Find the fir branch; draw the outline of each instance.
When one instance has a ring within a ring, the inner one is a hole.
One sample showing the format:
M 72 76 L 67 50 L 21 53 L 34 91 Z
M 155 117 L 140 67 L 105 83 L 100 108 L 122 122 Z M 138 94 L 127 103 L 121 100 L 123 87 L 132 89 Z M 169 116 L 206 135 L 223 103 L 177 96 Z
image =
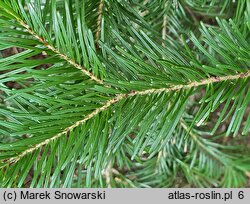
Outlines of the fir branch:
M 215 83 L 231 80 L 243 79 L 246 78 L 250 77 L 250 69 L 249 71 L 235 75 L 231 75 L 218 77 L 211 77 L 204 80 L 191 82 L 185 85 L 178 85 L 170 87 L 157 89 L 149 89 L 142 91 L 133 91 L 129 93 L 125 94 L 119 94 L 115 97 L 112 99 L 108 101 L 102 106 L 98 108 L 86 116 L 81 120 L 66 128 L 61 132 L 54 136 L 24 151 L 20 154 L 18 156 L 14 157 L 11 158 L 6 161 L 6 165 L 3 165 L 1 168 L 5 167 L 9 163 L 15 163 L 28 154 L 35 151 L 36 150 L 43 146 L 48 144 L 53 141 L 57 139 L 71 131 L 75 128 L 84 123 L 95 116 L 101 112 L 106 110 L 111 106 L 117 103 L 122 100 L 127 98 L 141 95 L 158 94 L 165 92 L 178 91 L 182 90 L 183 89 L 190 89 L 192 88 L 210 84 Z
M 183 128 L 190 136 L 200 148 L 201 150 L 202 151 L 207 153 L 217 161 L 223 164 L 229 164 L 226 162 L 228 161 L 223 158 L 222 160 L 219 156 L 207 149 L 200 139 L 197 134 L 196 134 L 192 131 L 189 129 L 191 128 L 186 125 L 184 121 L 181 121 L 180 124 Z M 186 149 L 187 148 L 186 143 L 185 142 L 185 147 Z M 187 152 L 187 150 L 185 149 L 184 152 Z
M 48 44 L 48 43 L 45 39 L 41 37 L 26 24 L 23 20 L 19 19 L 17 19 L 18 23 L 26 29 L 28 33 L 29 33 L 41 43 L 47 48 L 58 55 L 58 56 L 66 61 L 71 65 L 80 70 L 92 80 L 98 83 L 99 84 L 103 84 L 103 81 L 99 79 L 91 73 L 84 67 L 79 64 L 78 64 L 72 60 L 66 55 L 62 53 L 57 49 L 53 46 Z
M 236 80 L 240 78 L 246 78 L 250 77 L 250 69 L 249 71 L 235 75 L 231 75 L 219 77 L 211 77 L 204 80 L 199 81 L 201 82 L 196 81 L 189 83 L 185 85 L 178 85 L 166 88 L 153 89 L 149 89 L 142 91 L 136 91 L 127 95 L 131 96 L 138 95 L 157 94 L 164 92 L 176 91 L 178 90 L 185 89 L 189 89 L 191 88 L 209 84 L 214 83 L 230 80 Z
M 249 135 L 250 122 L 249 111 L 250 97 L 249 82 L 250 78 L 249 59 L 249 29 L 247 22 L 247 0 L 238 1 L 232 5 L 229 0 L 222 4 L 219 0 L 215 0 L 213 6 L 209 1 L 192 3 L 192 1 L 108 1 L 103 0 L 91 1 L 58 1 L 2 0 L 0 4 L 0 52 L 0 79 L 2 107 L 0 109 L 0 158 L 0 185 L 4 187 L 155 187 L 175 187 L 180 175 L 183 182 L 199 187 L 241 187 L 245 185 L 250 170 L 249 153 L 241 146 L 248 148 L 242 139 L 238 138 L 236 143 L 220 143 L 224 136 L 231 136 Z M 106 2 L 109 15 L 106 16 Z

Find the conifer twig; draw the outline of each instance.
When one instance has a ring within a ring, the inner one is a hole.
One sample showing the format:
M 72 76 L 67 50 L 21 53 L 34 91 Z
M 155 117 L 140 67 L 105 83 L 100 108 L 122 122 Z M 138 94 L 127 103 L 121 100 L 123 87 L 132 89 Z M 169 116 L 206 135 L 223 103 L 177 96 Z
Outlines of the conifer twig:
M 102 27 L 101 23 L 102 25 L 101 21 L 102 23 L 102 17 L 104 6 L 104 0 L 100 0 L 100 3 L 98 8 L 98 12 L 97 25 L 96 37 L 96 41 L 98 41 L 100 37 L 101 31 L 101 25 Z
M 131 97 L 140 95 L 159 94 L 165 92 L 178 91 L 184 89 L 188 89 L 196 87 L 213 83 L 221 82 L 229 80 L 236 80 L 242 78 L 246 78 L 250 77 L 250 69 L 249 71 L 235 75 L 231 75 L 218 77 L 212 77 L 199 81 L 197 81 L 191 82 L 185 85 L 178 85 L 170 87 L 155 89 L 149 89 L 142 91 L 133 91 L 129 93 L 125 94 L 119 94 L 115 97 L 112 99 L 108 101 L 103 105 L 84 117 L 83 119 L 66 128 L 61 132 L 54 136 L 38 144 L 37 144 L 30 148 L 24 151 L 20 154 L 17 156 L 11 158 L 6 161 L 8 163 L 15 163 L 23 157 L 30 153 L 51 142 L 59 138 L 75 128 L 80 125 L 84 123 L 98 114 L 103 111 L 107 109 L 111 106 L 124 99 Z M 2 168 L 5 166 L 1 166 L 0 168 Z
M 111 160 L 108 164 L 106 169 L 105 169 L 104 173 L 106 180 L 107 187 L 110 188 L 112 187 L 111 184 L 112 168 L 112 162 Z
M 202 151 L 206 152 L 212 157 L 216 160 L 223 164 L 227 161 L 225 161 L 222 160 L 214 154 L 207 150 L 205 146 L 203 145 L 205 144 L 202 144 L 197 135 L 190 131 L 188 126 L 182 121 L 181 120 L 180 124 L 185 131 L 192 137 L 196 144 L 200 147 Z M 184 149 L 188 147 L 186 146 L 185 146 Z M 185 145 L 187 144 L 186 142 Z M 185 153 L 185 150 L 184 151 Z
M 165 46 L 166 35 L 167 29 L 167 15 L 165 14 L 165 10 L 164 13 L 163 18 L 162 33 L 162 37 L 163 41 L 162 44 L 164 48 Z M 166 9 L 167 5 L 167 1 L 164 6 L 164 9 Z
M 48 42 L 31 29 L 29 25 L 28 25 L 23 21 L 21 19 L 17 19 L 18 23 L 24 27 L 27 31 L 29 33 L 34 37 L 48 49 L 52 51 L 58 55 L 58 56 L 66 61 L 71 65 L 80 70 L 92 80 L 98 83 L 99 84 L 103 84 L 103 81 L 99 79 L 91 73 L 84 67 L 79 64 L 78 64 L 71 59 L 66 55 L 62 53 L 57 49 L 53 46 L 48 44 Z

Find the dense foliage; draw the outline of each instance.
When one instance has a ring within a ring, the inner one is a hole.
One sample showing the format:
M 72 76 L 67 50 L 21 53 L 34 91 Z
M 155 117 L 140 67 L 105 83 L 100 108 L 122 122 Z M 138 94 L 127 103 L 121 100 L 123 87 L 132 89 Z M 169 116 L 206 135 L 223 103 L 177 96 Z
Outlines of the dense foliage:
M 247 185 L 247 180 L 250 175 L 250 50 L 250 1 L 245 0 L 48 0 L 0 0 L 0 187 L 194 187 L 241 187 Z

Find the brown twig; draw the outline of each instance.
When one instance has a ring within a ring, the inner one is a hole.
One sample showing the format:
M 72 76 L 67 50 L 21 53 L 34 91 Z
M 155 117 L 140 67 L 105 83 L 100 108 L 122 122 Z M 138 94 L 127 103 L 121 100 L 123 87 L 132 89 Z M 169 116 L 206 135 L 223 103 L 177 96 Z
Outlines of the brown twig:
M 98 8 L 98 12 L 97 25 L 96 38 L 96 42 L 99 40 L 101 32 L 101 28 L 102 24 L 101 21 L 102 23 L 102 17 L 104 6 L 104 0 L 100 0 L 100 3 Z

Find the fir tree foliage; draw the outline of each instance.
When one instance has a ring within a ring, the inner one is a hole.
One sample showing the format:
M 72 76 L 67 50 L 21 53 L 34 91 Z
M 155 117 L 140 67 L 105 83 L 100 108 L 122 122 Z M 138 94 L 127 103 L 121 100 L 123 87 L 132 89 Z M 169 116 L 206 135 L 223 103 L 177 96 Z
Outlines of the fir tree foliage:
M 250 2 L 245 0 L 64 0 L 0 0 L 0 101 L 0 187 L 176 187 L 180 186 L 207 187 L 240 187 L 245 186 L 250 173 L 250 151 L 249 147 L 250 125 Z M 9 49 L 16 49 L 15 53 L 7 56 L 2 54 Z

